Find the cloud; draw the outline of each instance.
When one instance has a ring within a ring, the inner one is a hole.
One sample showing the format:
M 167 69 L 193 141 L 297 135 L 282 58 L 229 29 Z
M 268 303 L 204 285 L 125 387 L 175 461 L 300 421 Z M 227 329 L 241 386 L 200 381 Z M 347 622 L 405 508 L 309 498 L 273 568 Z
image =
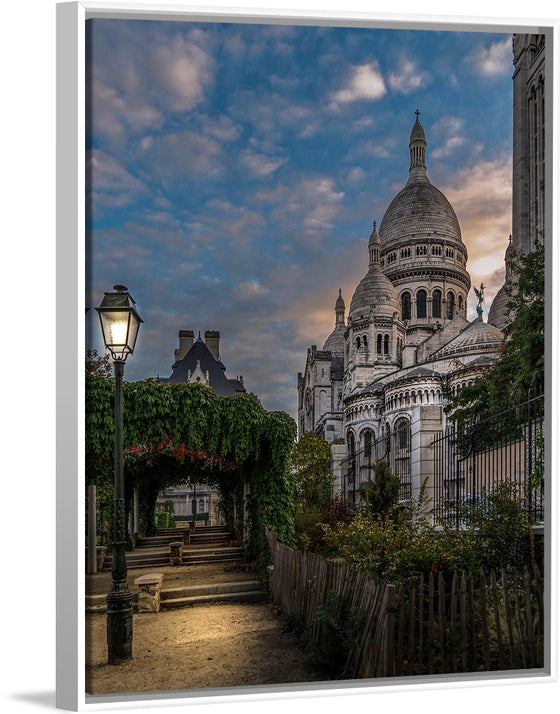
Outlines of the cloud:
M 122 166 L 117 159 L 97 149 L 91 149 L 86 156 L 86 188 L 88 193 L 92 194 L 96 205 L 101 205 L 119 208 L 132 204 L 141 194 L 147 194 L 148 190 L 144 184 Z
M 512 174 L 511 157 L 503 156 L 491 161 L 482 161 L 473 166 L 459 170 L 442 190 L 456 211 L 461 227 L 463 239 L 468 251 L 468 262 L 467 267 L 474 285 L 483 281 L 488 288 L 488 295 L 494 294 L 501 285 L 505 251 L 508 244 L 508 237 L 511 230 Z
M 287 162 L 287 157 L 279 157 L 269 156 L 246 149 L 241 154 L 241 162 L 255 175 L 261 177 L 267 176 L 275 171 Z
M 510 72 L 512 64 L 512 57 L 511 36 L 508 35 L 504 40 L 493 43 L 487 48 L 477 47 L 466 57 L 465 62 L 471 64 L 478 73 L 485 76 L 494 76 Z
M 432 127 L 431 134 L 438 140 L 439 144 L 430 154 L 435 159 L 440 159 L 449 157 L 458 149 L 465 145 L 466 141 L 464 136 L 458 135 L 463 126 L 463 120 L 454 116 L 447 115 L 439 119 Z
M 214 63 L 209 54 L 200 46 L 181 35 L 177 35 L 170 41 L 155 46 L 152 51 L 152 75 L 158 86 L 158 96 L 173 111 L 188 111 L 198 104 L 203 98 L 205 88 L 213 78 Z
M 352 71 L 346 86 L 331 94 L 331 105 L 336 106 L 340 104 L 346 104 L 361 100 L 374 101 L 379 99 L 386 94 L 385 84 L 377 62 L 376 61 L 361 65 L 353 66 Z
M 253 280 L 241 282 L 235 291 L 236 296 L 243 302 L 252 300 L 263 297 L 271 291 L 267 288 L 263 287 L 258 280 L 253 279 Z
M 466 143 L 464 137 L 456 136 L 449 138 L 441 145 L 436 149 L 431 154 L 434 159 L 438 159 L 445 158 L 449 156 L 457 149 L 461 147 Z
M 242 128 L 239 124 L 235 124 L 227 115 L 223 114 L 215 117 L 203 116 L 199 118 L 202 126 L 202 132 L 206 135 L 218 141 L 228 142 L 237 140 L 240 136 L 242 132 Z
M 196 30 L 188 31 L 186 24 L 170 33 L 168 23 L 114 23 L 93 20 L 91 35 L 91 51 L 93 62 L 91 76 L 91 130 L 100 135 L 116 138 L 122 138 L 140 132 L 161 127 L 168 113 L 189 111 L 204 100 L 206 90 L 214 79 L 215 63 L 207 47 L 208 41 L 206 33 Z
M 274 220 L 283 221 L 287 218 L 294 221 L 294 227 L 302 226 L 311 231 L 320 231 L 332 228 L 333 222 L 339 210 L 339 206 L 345 194 L 341 191 L 336 190 L 334 178 L 323 176 L 303 178 L 293 185 L 279 184 L 271 190 L 262 190 L 256 194 L 256 200 L 272 205 L 272 216 Z
M 353 183 L 356 182 L 362 182 L 368 174 L 359 166 L 354 166 L 349 170 L 347 178 L 348 181 Z
M 224 168 L 222 160 L 223 156 L 221 144 L 209 137 L 195 131 L 185 130 L 156 136 L 146 147 L 144 153 L 137 158 L 141 164 L 150 174 L 150 178 L 160 180 L 165 186 L 176 188 L 176 181 L 184 180 L 188 177 L 203 175 L 207 178 L 215 178 L 223 172 Z
M 247 124 L 252 127 L 252 131 L 260 137 L 272 137 L 277 144 L 281 140 L 283 133 L 287 130 L 310 136 L 316 129 L 318 122 L 316 115 L 316 109 L 302 101 L 295 101 L 285 94 L 274 91 L 262 91 L 258 92 L 240 89 L 232 97 L 229 107 L 229 112 L 236 121 Z
M 390 87 L 395 91 L 400 93 L 407 94 L 426 86 L 431 81 L 431 77 L 429 73 L 425 71 L 419 71 L 415 62 L 403 57 L 400 62 L 397 70 L 390 73 L 388 79 Z

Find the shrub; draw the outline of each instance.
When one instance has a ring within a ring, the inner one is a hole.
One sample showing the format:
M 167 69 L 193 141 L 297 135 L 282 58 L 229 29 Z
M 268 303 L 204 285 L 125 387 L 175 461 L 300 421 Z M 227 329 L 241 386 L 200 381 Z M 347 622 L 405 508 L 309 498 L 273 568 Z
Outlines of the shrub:
M 376 517 L 386 518 L 387 517 L 395 517 L 394 509 L 399 495 L 400 485 L 400 478 L 392 473 L 391 468 L 385 459 L 376 462 L 374 469 L 374 480 L 365 483 L 360 486 L 360 494 L 365 503 L 365 508 Z
M 517 483 L 503 482 L 485 494 L 469 512 L 469 518 L 475 540 L 478 557 L 483 568 L 495 568 L 509 566 L 519 567 L 531 563 L 531 523 L 526 512 L 523 486 Z
M 360 631 L 363 618 L 357 609 L 350 607 L 350 599 L 334 592 L 330 591 L 327 595 L 326 603 L 318 608 L 316 618 L 319 628 L 319 636 L 317 641 L 309 641 L 308 646 L 310 663 L 330 679 L 342 678 L 345 673 L 345 665 L 351 650 Z
M 300 550 L 311 550 L 315 551 L 320 550 L 324 542 L 325 532 L 325 527 L 324 523 L 325 517 L 325 510 L 317 506 L 312 506 L 308 508 L 299 507 L 295 517 L 295 529 L 296 547 Z

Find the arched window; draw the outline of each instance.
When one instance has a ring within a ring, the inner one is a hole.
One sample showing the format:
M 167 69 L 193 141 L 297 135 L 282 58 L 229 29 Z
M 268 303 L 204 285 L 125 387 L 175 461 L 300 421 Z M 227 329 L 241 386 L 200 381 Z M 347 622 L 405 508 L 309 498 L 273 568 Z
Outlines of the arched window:
M 455 298 L 454 294 L 450 291 L 447 296 L 447 318 L 451 320 L 454 318 L 455 310 Z
M 394 448 L 390 461 L 391 468 L 394 474 L 399 476 L 401 483 L 399 498 L 404 501 L 411 499 L 411 482 L 410 459 L 411 430 L 409 421 L 401 416 L 394 424 L 393 437 L 393 444 Z
M 201 499 L 199 501 L 199 513 L 203 513 L 205 509 L 204 508 L 204 501 L 205 500 Z
M 362 337 L 363 343 L 363 347 L 367 349 L 368 346 L 367 335 L 365 335 Z
M 411 320 L 411 297 L 409 292 L 404 292 L 401 297 L 401 304 L 402 320 Z
M 462 295 L 459 295 L 458 298 L 458 311 L 461 315 L 462 314 L 463 308 L 463 299 Z
M 382 336 L 383 335 L 379 334 L 377 336 L 377 353 L 379 356 L 382 352 Z
M 360 343 L 360 338 L 359 335 L 356 339 L 356 349 L 360 350 L 361 341 Z
M 418 291 L 416 298 L 416 312 L 417 318 L 426 318 L 427 314 L 426 312 L 427 294 L 425 290 L 422 289 Z
M 371 461 L 372 449 L 372 433 L 369 429 L 364 432 L 364 458 L 366 462 L 366 465 L 370 465 Z
M 355 438 L 353 432 L 348 432 L 347 436 L 348 450 L 348 485 L 349 489 L 353 490 L 355 486 L 356 460 Z
M 389 454 L 391 450 L 391 431 L 389 423 L 386 423 L 385 437 L 386 439 L 386 453 Z
M 438 319 L 442 317 L 441 313 L 442 299 L 442 293 L 439 289 L 435 289 L 432 294 L 432 317 Z
M 384 339 L 384 354 L 387 355 L 389 354 L 389 335 L 387 334 L 385 334 Z

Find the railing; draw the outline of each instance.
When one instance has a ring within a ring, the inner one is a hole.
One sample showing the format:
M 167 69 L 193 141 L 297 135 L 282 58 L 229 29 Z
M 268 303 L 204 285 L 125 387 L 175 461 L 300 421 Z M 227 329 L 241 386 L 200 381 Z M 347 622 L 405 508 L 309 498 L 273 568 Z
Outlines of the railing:
M 400 503 L 409 503 L 411 498 L 411 476 L 410 461 L 411 431 L 410 422 L 407 421 L 388 434 L 384 433 L 376 440 L 354 453 L 349 449 L 349 456 L 341 463 L 342 483 L 342 494 L 345 501 L 355 505 L 360 504 L 360 486 L 369 481 L 373 481 L 375 477 L 374 471 L 376 463 L 381 460 L 386 460 L 394 474 L 400 477 L 401 483 L 399 497 Z
M 464 525 L 470 511 L 490 509 L 489 493 L 499 484 L 505 482 L 517 485 L 518 495 L 528 514 L 534 521 L 542 521 L 544 517 L 544 495 L 542 487 L 535 483 L 535 475 L 543 470 L 544 452 L 544 396 L 540 395 L 525 401 L 483 420 L 451 425 L 433 442 L 434 456 L 433 504 L 435 518 L 460 528 Z

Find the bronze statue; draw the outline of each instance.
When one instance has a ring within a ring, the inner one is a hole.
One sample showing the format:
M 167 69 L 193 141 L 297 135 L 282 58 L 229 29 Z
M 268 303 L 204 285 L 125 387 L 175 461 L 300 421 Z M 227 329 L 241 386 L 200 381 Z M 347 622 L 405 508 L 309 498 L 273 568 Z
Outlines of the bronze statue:
M 478 299 L 478 305 L 476 306 L 482 306 L 484 295 L 484 285 L 485 284 L 481 283 L 480 288 L 480 290 L 477 290 L 477 288 L 473 286 L 474 292 Z

